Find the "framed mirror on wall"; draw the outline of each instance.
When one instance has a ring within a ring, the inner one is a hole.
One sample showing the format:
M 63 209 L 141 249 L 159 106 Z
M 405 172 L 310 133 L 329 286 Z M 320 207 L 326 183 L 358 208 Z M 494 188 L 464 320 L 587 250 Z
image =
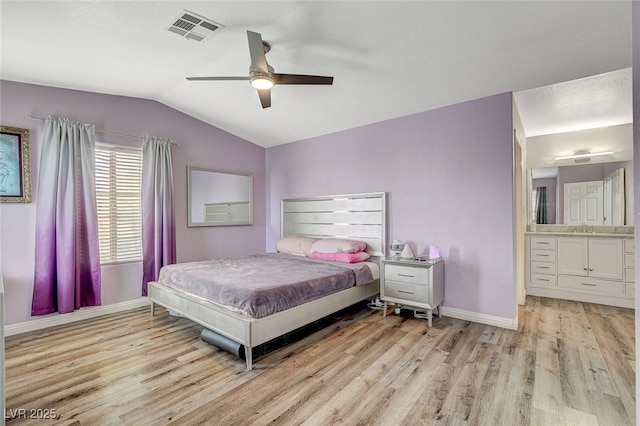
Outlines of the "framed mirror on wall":
M 634 225 L 632 208 L 633 192 L 632 162 L 613 162 L 596 164 L 538 168 L 530 169 L 529 214 L 529 223 L 548 224 L 581 225 L 579 224 L 617 226 Z
M 188 227 L 253 225 L 253 174 L 188 166 L 187 170 L 188 194 Z

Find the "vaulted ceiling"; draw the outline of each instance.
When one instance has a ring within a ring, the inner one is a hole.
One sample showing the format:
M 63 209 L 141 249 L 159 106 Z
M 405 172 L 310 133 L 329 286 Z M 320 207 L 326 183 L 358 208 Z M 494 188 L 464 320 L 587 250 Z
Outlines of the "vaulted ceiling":
M 456 1 L 452 2 L 409 1 L 207 1 L 0 1 L 0 77 L 5 80 L 153 99 L 264 147 L 273 146 L 500 93 L 518 92 L 629 68 L 631 64 L 631 2 Z M 247 76 L 250 62 L 246 30 L 258 31 L 273 46 L 266 59 L 276 72 L 334 76 L 333 86 L 275 86 L 272 92 L 272 108 L 262 109 L 255 90 L 245 81 L 188 82 L 185 76 Z M 566 102 L 559 98 L 552 104 L 547 93 L 525 92 L 520 98 L 522 116 L 527 136 L 566 130 Z M 608 94 L 617 118 L 606 121 L 613 124 L 631 120 L 630 94 L 619 99 L 610 87 L 602 87 L 596 98 L 586 95 L 577 100 L 581 123 L 608 120 L 599 98 Z M 221 28 L 203 41 L 189 40 L 168 29 L 186 10 L 221 24 Z M 618 84 L 619 80 L 609 79 L 601 84 Z M 551 108 L 565 108 L 564 116 Z M 536 110 L 547 113 L 543 121 Z

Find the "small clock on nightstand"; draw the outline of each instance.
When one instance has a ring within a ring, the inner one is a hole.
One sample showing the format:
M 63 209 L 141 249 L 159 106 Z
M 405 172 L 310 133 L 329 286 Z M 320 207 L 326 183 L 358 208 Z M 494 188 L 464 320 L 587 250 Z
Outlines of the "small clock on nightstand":
M 384 316 L 386 316 L 388 302 L 394 303 L 397 310 L 403 307 L 413 307 L 427 312 L 428 324 L 431 328 L 433 310 L 437 309 L 438 316 L 441 316 L 441 305 L 444 295 L 444 270 L 442 258 L 420 261 L 389 258 L 381 261 L 381 283 L 380 296 L 384 304 Z

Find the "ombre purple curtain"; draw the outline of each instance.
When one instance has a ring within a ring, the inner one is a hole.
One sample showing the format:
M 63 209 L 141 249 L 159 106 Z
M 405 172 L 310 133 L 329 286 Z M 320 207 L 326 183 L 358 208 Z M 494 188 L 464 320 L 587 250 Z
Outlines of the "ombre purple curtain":
M 32 305 L 32 315 L 42 315 L 56 312 L 67 313 L 84 306 L 101 305 L 101 283 L 95 186 L 95 125 L 72 122 L 65 118 L 46 117 L 39 165 L 36 217 L 35 271 Z
M 143 143 L 142 205 L 143 261 L 143 272 L 142 295 L 147 296 L 147 283 L 158 279 L 159 273 L 162 266 L 175 263 L 176 255 L 175 220 L 171 147 L 171 140 L 144 135 Z

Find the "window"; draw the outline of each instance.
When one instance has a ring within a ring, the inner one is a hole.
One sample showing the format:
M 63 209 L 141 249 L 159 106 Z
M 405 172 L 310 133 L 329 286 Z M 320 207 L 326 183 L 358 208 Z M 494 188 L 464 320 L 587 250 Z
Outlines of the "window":
M 141 200 L 142 162 L 142 151 L 138 149 L 96 144 L 96 190 L 98 217 L 100 258 L 101 264 L 123 262 L 142 261 L 142 223 Z

